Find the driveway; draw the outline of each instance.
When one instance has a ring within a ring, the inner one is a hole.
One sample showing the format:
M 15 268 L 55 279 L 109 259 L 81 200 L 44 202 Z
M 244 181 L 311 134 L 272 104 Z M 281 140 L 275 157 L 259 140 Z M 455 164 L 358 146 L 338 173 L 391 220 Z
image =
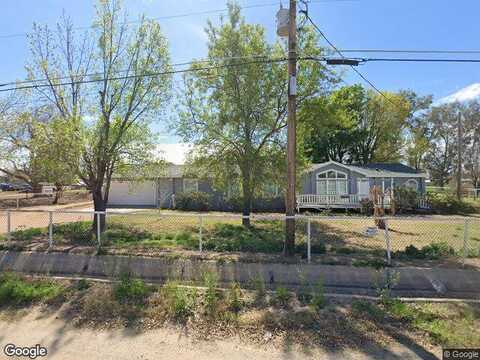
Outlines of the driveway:
M 91 220 L 93 215 L 86 213 L 77 213 L 77 211 L 92 211 L 91 208 L 90 202 L 84 202 L 82 203 L 63 205 L 50 205 L 22 208 L 22 210 L 37 211 L 39 212 L 25 212 L 12 210 L 10 215 L 11 223 L 11 231 L 22 229 L 36 227 L 47 227 L 49 224 L 49 213 L 46 211 L 75 211 L 75 213 L 53 213 L 53 223 L 65 223 L 77 221 Z M 7 229 L 7 212 L 4 210 L 0 210 L 0 233 L 6 233 Z

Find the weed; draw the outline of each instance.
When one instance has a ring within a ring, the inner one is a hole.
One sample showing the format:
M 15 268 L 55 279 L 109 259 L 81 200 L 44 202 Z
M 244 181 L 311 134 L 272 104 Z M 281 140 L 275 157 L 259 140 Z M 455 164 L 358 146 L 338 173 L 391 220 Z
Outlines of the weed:
M 378 259 L 356 259 L 352 261 L 352 265 L 356 267 L 372 267 L 378 270 L 382 268 L 387 266 L 386 262 L 384 260 Z
M 357 252 L 355 249 L 347 247 L 339 247 L 341 248 L 336 248 L 334 251 L 339 254 L 344 254 L 348 255 L 349 254 L 353 254 Z
M 217 277 L 216 273 L 210 272 L 205 272 L 203 276 L 204 285 L 206 288 L 204 296 L 204 303 L 206 312 L 209 316 L 213 316 L 215 313 L 216 307 L 218 300 L 217 289 Z
M 27 280 L 19 276 L 12 274 L 6 273 L 0 276 L 0 305 L 17 305 L 30 303 L 36 301 L 48 301 L 58 296 L 63 293 L 65 289 L 61 286 L 52 282 L 40 280 Z
M 96 321 L 113 318 L 117 316 L 121 313 L 121 306 L 115 299 L 109 286 L 95 286 L 92 290 L 88 291 L 85 296 L 81 301 L 81 307 L 84 317 Z
M 242 294 L 240 286 L 237 282 L 233 282 L 230 287 L 228 294 L 228 304 L 229 310 L 236 314 L 238 314 L 241 310 L 243 306 L 242 298 Z
M 184 321 L 194 314 L 195 306 L 196 291 L 193 289 L 188 289 L 184 287 L 179 286 L 176 282 L 167 282 L 163 289 L 164 296 L 166 300 L 167 306 L 167 310 L 170 316 L 177 320 Z
M 279 286 L 281 287 L 277 287 L 275 293 L 275 302 L 282 306 L 287 306 L 291 297 L 291 295 L 289 291 L 285 287 Z
M 368 301 L 362 300 L 356 300 L 352 302 L 352 310 L 354 314 L 363 315 L 363 314 L 367 314 L 372 318 L 376 320 L 380 320 L 384 318 L 385 316 L 385 312 L 376 304 Z
M 400 279 L 399 271 L 390 271 L 386 273 L 386 278 L 383 284 L 381 283 L 381 279 L 378 277 L 376 281 L 376 285 L 377 293 L 380 298 L 380 302 L 387 307 L 393 300 L 391 291 L 398 283 Z
M 76 289 L 80 291 L 86 290 L 87 289 L 91 286 L 90 285 L 86 279 L 81 279 L 77 282 L 76 287 Z
M 31 240 L 35 237 L 44 235 L 46 234 L 46 230 L 45 229 L 37 228 L 29 228 L 27 229 L 19 230 L 11 232 L 11 236 L 13 240 L 22 241 L 27 241 Z
M 140 279 L 132 277 L 132 275 L 128 272 L 123 272 L 120 277 L 120 282 L 114 286 L 114 294 L 117 301 L 121 303 L 127 303 L 142 304 L 150 292 L 150 288 Z
M 411 307 L 401 301 L 397 299 L 395 299 L 386 303 L 386 309 L 390 314 L 399 319 L 406 321 L 413 321 L 415 317 L 415 314 Z
M 283 248 L 281 227 L 277 226 L 276 222 L 267 224 L 259 222 L 257 226 L 252 225 L 248 228 L 240 225 L 224 224 L 215 224 L 214 228 L 208 235 L 204 244 L 205 249 L 224 252 L 238 251 L 245 252 L 279 253 Z
M 265 283 L 263 277 L 259 274 L 252 279 L 251 278 L 252 285 L 255 290 L 255 298 L 257 302 L 262 302 L 265 298 L 266 292 L 265 287 Z
M 310 306 L 316 310 L 320 310 L 321 309 L 325 306 L 326 302 L 324 291 L 323 283 L 319 282 L 313 289 L 311 294 L 310 305 Z

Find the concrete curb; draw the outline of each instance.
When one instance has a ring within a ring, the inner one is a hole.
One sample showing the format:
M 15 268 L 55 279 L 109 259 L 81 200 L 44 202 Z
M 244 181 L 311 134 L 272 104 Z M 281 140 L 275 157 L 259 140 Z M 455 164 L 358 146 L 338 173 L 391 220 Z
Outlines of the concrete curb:
M 388 268 L 377 271 L 371 268 L 343 266 L 270 263 L 243 263 L 237 262 L 221 263 L 213 261 L 204 261 L 185 259 L 175 259 L 116 256 L 96 256 L 56 253 L 0 251 L 0 271 L 12 271 L 33 274 L 76 276 L 103 278 L 118 278 L 122 272 L 128 271 L 149 282 L 163 282 L 167 280 L 176 280 L 197 283 L 202 283 L 202 274 L 207 271 L 216 272 L 221 285 L 227 286 L 235 280 L 245 286 L 249 286 L 254 278 L 263 278 L 267 288 L 282 286 L 292 289 L 311 284 L 323 283 L 326 292 L 341 294 L 376 295 L 376 289 L 386 284 L 388 278 L 399 278 L 393 289 L 393 295 L 405 297 L 426 297 L 468 299 L 480 299 L 480 272 L 472 270 L 449 269 L 437 268 L 431 269 L 407 267 L 395 269 Z

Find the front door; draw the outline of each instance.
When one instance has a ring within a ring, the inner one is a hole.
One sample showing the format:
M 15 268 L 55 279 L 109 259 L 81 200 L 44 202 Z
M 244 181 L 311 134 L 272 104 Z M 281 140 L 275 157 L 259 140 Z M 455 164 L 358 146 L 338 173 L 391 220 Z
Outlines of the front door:
M 357 182 L 357 192 L 360 200 L 369 197 L 369 193 L 370 189 L 369 180 L 367 179 L 359 179 Z

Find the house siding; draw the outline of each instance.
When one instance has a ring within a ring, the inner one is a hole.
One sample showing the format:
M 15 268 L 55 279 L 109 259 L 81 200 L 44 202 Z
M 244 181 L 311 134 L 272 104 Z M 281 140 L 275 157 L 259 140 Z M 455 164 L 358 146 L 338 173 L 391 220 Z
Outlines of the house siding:
M 363 178 L 368 178 L 370 188 L 376 185 L 381 186 L 383 177 L 372 178 L 374 177 L 368 177 L 354 170 L 331 163 L 303 174 L 300 182 L 301 186 L 299 193 L 302 194 L 316 194 L 316 178 L 319 173 L 330 170 L 335 170 L 343 172 L 347 174 L 349 194 L 357 194 L 358 192 L 357 180 Z M 425 194 L 425 178 L 417 176 L 413 173 L 411 177 L 394 177 L 393 180 L 394 187 L 401 187 L 405 185 L 408 180 L 413 179 L 417 181 L 418 185 L 418 193 Z M 390 177 L 385 177 L 385 188 L 390 188 Z
M 334 170 L 342 172 L 347 174 L 348 188 L 348 194 L 357 194 L 357 179 L 361 178 L 365 178 L 365 176 L 353 170 L 334 164 L 328 164 L 304 174 L 301 181 L 301 194 L 316 194 L 316 183 L 317 175 L 322 172 L 330 170 Z

